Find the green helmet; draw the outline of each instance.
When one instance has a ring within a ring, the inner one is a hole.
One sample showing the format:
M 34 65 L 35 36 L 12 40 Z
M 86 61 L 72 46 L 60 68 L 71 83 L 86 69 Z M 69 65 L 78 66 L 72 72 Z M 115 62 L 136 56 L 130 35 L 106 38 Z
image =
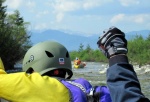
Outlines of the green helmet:
M 73 74 L 72 71 L 71 59 L 70 58 L 69 53 L 65 47 L 59 43 L 58 42 L 50 41 L 44 41 L 46 42 L 42 42 L 37 44 L 29 49 L 25 55 L 23 61 L 23 71 L 27 71 L 30 67 L 31 69 L 32 67 L 35 72 L 39 72 L 42 76 L 45 73 L 55 69 L 64 69 L 68 74 L 68 79 L 72 77 Z

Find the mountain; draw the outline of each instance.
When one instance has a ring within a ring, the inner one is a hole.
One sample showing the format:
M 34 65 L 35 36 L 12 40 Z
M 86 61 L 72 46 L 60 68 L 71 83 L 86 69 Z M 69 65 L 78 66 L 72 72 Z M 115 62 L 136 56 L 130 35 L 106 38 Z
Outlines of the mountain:
M 96 44 L 97 39 L 98 41 L 98 36 L 94 37 L 95 36 L 88 37 L 80 35 L 71 34 L 56 30 L 46 30 L 46 31 L 38 33 L 32 32 L 31 39 L 31 43 L 32 41 L 33 45 L 39 42 L 41 42 L 47 40 L 51 40 L 56 41 L 62 44 L 70 51 L 74 50 L 78 50 L 79 47 L 81 43 L 86 47 L 88 44 L 92 47 L 91 48 L 95 49 L 97 47 Z
M 132 39 L 137 35 L 142 35 L 143 38 L 147 38 L 148 36 L 149 34 L 150 36 L 150 30 L 142 30 L 138 31 L 133 31 L 126 33 L 126 37 L 128 40 Z
M 31 39 L 31 41 L 33 44 L 34 45 L 38 43 L 43 41 L 50 40 L 56 41 L 62 44 L 70 51 L 74 50 L 78 50 L 81 43 L 85 46 L 84 47 L 85 49 L 88 44 L 89 44 L 92 49 L 98 49 L 97 44 L 96 44 L 98 40 L 99 35 L 97 34 L 95 34 L 91 36 L 85 36 L 85 34 L 76 34 L 71 32 L 71 33 L 63 31 L 58 30 L 54 30 L 48 29 L 50 30 L 46 30 L 42 32 L 38 32 L 36 31 L 32 32 Z M 145 38 L 150 34 L 150 30 L 144 30 L 140 31 L 134 31 L 126 33 L 126 38 L 128 39 L 132 39 L 136 34 L 140 34 L 141 35 Z

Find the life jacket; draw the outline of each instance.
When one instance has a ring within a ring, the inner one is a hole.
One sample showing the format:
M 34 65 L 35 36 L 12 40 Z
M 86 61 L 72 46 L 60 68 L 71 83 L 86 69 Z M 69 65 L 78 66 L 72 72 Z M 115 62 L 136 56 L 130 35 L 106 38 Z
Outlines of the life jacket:
M 105 86 L 94 86 L 94 87 L 86 80 L 82 78 L 78 78 L 80 79 L 73 80 L 69 80 L 63 79 L 59 81 L 63 84 L 64 84 L 69 91 L 70 93 L 70 102 L 112 102 L 108 88 Z
M 78 60 L 74 60 L 74 64 L 76 65 L 80 65 L 81 61 L 79 58 Z

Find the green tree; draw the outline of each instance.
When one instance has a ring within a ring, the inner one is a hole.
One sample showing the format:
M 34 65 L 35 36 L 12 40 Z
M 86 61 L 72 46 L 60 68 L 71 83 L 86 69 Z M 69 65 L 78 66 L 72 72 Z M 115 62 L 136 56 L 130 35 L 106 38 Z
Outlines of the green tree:
M 89 44 L 87 44 L 86 49 L 85 49 L 88 54 L 89 52 L 89 55 L 92 50 Z
M 15 14 L 7 15 L 6 14 L 6 7 L 1 5 L 4 2 L 1 2 L 0 9 L 1 10 L 0 14 L 2 19 L 1 20 L 0 24 L 2 27 L 0 29 L 0 35 L 1 33 L 0 41 L 1 45 L 0 52 L 0 56 L 2 59 L 6 70 L 15 68 L 14 67 L 14 64 L 16 64 L 16 62 L 21 60 L 23 57 L 28 48 L 32 47 L 31 46 L 30 39 L 29 41 L 30 36 L 28 30 L 27 32 L 27 27 L 29 24 L 30 23 L 24 22 L 23 17 L 20 17 L 20 15 L 19 11 L 16 10 L 14 13 Z
M 4 20 L 6 16 L 6 6 L 4 6 L 2 5 L 5 0 L 1 0 L 0 3 L 0 25 L 1 29 L 0 27 L 1 31 L 3 26 L 4 28 Z
M 86 58 L 87 61 L 94 61 L 93 52 L 93 51 L 88 43 L 84 51 L 84 55 L 87 54 L 87 55 L 84 59 Z M 83 57 L 84 57 L 84 56 L 83 55 Z
M 84 50 L 84 46 L 81 42 L 78 50 L 78 52 L 82 52 Z

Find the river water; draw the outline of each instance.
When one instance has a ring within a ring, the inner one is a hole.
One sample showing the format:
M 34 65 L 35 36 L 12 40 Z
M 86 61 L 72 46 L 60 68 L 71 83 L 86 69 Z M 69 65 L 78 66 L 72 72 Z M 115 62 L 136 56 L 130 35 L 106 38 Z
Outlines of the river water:
M 106 83 L 105 79 L 106 79 L 105 75 L 107 75 L 105 73 L 106 69 L 105 69 L 107 66 L 107 64 L 94 62 L 86 62 L 86 66 L 83 68 L 78 69 L 74 68 L 73 67 L 73 71 L 74 75 L 73 74 L 73 79 L 80 78 L 80 77 L 84 78 L 88 80 L 93 84 L 96 85 L 100 84 L 100 83 L 105 85 Z M 100 73 L 101 71 L 101 75 Z
M 88 62 L 86 62 L 86 67 L 84 68 L 77 69 L 73 68 L 73 74 L 74 72 L 73 79 L 80 78 L 84 78 L 88 80 L 92 85 L 106 85 L 106 71 L 108 67 L 108 64 L 104 63 Z M 141 88 L 143 93 L 144 93 L 144 95 L 150 99 L 150 73 L 145 73 L 141 74 L 139 70 L 137 73 L 137 76 L 141 84 Z

